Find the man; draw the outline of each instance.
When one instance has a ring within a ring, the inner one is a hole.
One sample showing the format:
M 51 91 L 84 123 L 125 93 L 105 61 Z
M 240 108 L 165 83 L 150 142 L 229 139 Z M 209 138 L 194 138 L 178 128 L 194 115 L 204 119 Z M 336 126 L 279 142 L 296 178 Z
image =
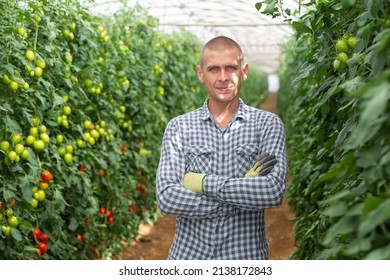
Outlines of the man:
M 247 78 L 248 66 L 244 61 L 244 57 L 240 46 L 230 38 L 219 36 L 206 43 L 202 50 L 197 73 L 200 82 L 204 84 L 209 95 L 202 108 L 172 119 L 167 127 L 164 135 L 160 161 L 157 173 L 157 200 L 161 213 L 165 215 L 176 215 L 176 230 L 173 243 L 167 259 L 268 259 L 268 250 L 264 225 L 264 210 L 281 204 L 283 198 L 287 171 L 285 153 L 284 127 L 279 118 L 272 113 L 249 107 L 239 98 L 241 83 Z

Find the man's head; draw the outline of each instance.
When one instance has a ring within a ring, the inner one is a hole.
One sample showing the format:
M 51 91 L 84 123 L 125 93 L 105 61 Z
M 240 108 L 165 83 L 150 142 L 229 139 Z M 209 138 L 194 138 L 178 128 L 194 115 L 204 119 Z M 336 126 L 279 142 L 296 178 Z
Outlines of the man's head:
M 212 39 L 205 44 L 202 50 L 200 58 L 200 64 L 197 68 L 197 72 L 200 82 L 205 84 L 209 97 L 212 102 L 223 103 L 230 102 L 234 99 L 238 100 L 242 80 L 247 79 L 248 66 L 244 61 L 244 56 L 240 46 L 233 40 L 224 36 L 219 36 Z
M 202 67 L 204 63 L 204 55 L 205 51 L 210 50 L 218 51 L 221 50 L 232 49 L 236 49 L 238 54 L 238 59 L 242 62 L 240 63 L 244 64 L 244 56 L 241 48 L 239 44 L 235 41 L 228 37 L 224 36 L 218 36 L 208 41 L 203 47 L 200 57 L 200 66 Z

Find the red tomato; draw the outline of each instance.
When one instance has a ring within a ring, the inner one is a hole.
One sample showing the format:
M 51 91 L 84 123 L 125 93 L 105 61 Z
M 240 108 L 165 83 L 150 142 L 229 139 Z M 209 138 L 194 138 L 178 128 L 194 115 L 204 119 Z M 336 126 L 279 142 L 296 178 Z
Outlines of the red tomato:
M 78 168 L 80 172 L 81 171 L 85 171 L 87 169 L 86 165 L 82 164 L 79 164 Z
M 41 174 L 41 177 L 44 182 L 49 183 L 52 177 L 51 173 L 49 172 L 51 171 L 45 170 L 47 171 L 43 171 Z
M 108 224 L 109 223 L 111 223 L 115 221 L 114 217 L 112 216 L 111 216 L 107 217 Z
M 41 254 L 45 254 L 47 251 L 47 245 L 44 243 L 40 243 L 39 245 L 38 243 L 38 248 L 41 252 Z
M 99 211 L 101 215 L 102 214 L 106 214 L 106 209 L 103 207 L 101 207 Z
M 111 210 L 108 210 L 107 213 L 107 218 L 112 217 L 113 213 Z
M 46 244 L 48 242 L 48 238 L 49 240 L 48 233 L 47 235 L 46 233 L 42 235 L 39 239 L 39 241 Z
M 34 231 L 33 235 L 34 233 L 34 237 L 38 240 L 40 239 L 42 235 L 42 230 L 41 232 L 40 228 L 38 228 Z

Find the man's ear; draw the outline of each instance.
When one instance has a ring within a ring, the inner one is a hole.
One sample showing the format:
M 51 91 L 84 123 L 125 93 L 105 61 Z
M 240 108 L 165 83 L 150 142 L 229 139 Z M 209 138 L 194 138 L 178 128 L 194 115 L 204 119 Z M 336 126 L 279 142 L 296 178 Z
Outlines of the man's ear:
M 202 83 L 204 82 L 203 79 L 203 74 L 202 69 L 200 65 L 198 65 L 197 68 L 197 75 L 200 82 Z
M 246 62 L 243 67 L 243 72 L 242 70 L 243 74 L 243 80 L 246 80 L 248 76 L 249 68 L 248 64 Z

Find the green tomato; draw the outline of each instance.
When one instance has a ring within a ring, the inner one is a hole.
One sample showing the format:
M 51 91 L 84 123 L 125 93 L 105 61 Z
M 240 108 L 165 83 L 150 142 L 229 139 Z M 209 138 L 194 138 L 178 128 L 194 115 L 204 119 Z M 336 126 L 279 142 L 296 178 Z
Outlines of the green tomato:
M 5 74 L 4 73 L 3 80 L 5 84 L 10 84 L 11 83 L 11 79 L 9 79 L 9 77 Z
M 32 207 L 32 208 L 36 208 L 38 205 L 38 200 L 34 198 L 32 198 L 30 203 Z
M 347 41 L 349 46 L 349 47 L 353 49 L 358 41 L 358 39 L 354 36 L 350 36 Z
M 5 165 L 8 166 L 12 165 L 14 163 L 7 157 L 5 157 L 4 160 Z
M 76 140 L 77 147 L 81 148 L 82 147 L 84 146 L 85 142 L 83 140 L 79 139 Z
M 7 154 L 8 159 L 13 162 L 17 159 L 17 153 L 14 151 L 9 151 Z
M 72 59 L 72 55 L 68 52 L 66 53 L 65 54 L 65 59 L 66 63 L 70 64 L 71 63 L 73 58 Z
M 34 72 L 35 76 L 40 77 L 42 76 L 43 72 L 42 68 L 37 66 L 34 70 Z
M 47 133 L 41 133 L 40 135 L 40 139 L 45 143 L 49 143 L 50 142 L 50 138 Z
M 47 131 L 47 129 L 45 125 L 41 125 L 39 128 L 39 131 L 42 133 L 46 133 Z
M 59 134 L 55 136 L 57 137 L 56 138 L 57 144 L 61 144 L 62 143 L 64 139 L 63 135 Z
M 85 129 L 89 129 L 90 125 L 92 124 L 89 120 L 85 120 L 83 124 Z
M 35 55 L 33 51 L 31 50 L 26 51 L 26 55 L 25 53 L 27 59 L 30 61 L 34 61 L 35 57 Z
M 9 226 L 14 228 L 18 226 L 19 222 L 16 216 L 13 216 L 9 217 L 7 221 Z
M 26 139 L 26 143 L 28 146 L 32 146 L 34 144 L 35 138 L 34 136 L 30 135 L 29 136 L 28 135 Z
M 89 132 L 85 132 L 84 135 L 85 142 L 86 140 L 88 143 L 91 138 L 91 134 Z
M 22 153 L 21 156 L 22 159 L 27 160 L 29 156 L 29 151 L 25 149 Z
M 72 163 L 73 158 L 71 153 L 66 153 L 64 156 L 64 161 L 68 164 Z
M 16 81 L 11 81 L 10 84 L 10 88 L 14 91 L 16 91 L 17 90 L 19 86 L 18 83 L 14 82 Z
M 24 27 L 19 27 L 17 28 L 17 32 L 20 36 L 24 37 L 25 36 L 27 31 L 26 30 Z
M 342 62 L 346 63 L 347 62 L 349 58 L 347 53 L 343 52 L 342 52 L 338 55 L 338 59 Z
M 41 68 L 42 69 L 44 69 L 46 66 L 46 62 L 43 60 L 38 59 L 37 62 L 37 66 Z
M 38 126 L 39 124 L 39 119 L 35 117 L 31 119 L 32 123 L 34 126 Z
M 21 155 L 23 152 L 25 148 L 24 147 L 22 144 L 19 143 L 15 145 L 14 150 L 17 154 L 17 155 Z
M 7 208 L 5 212 L 6 216 L 8 217 L 12 217 L 14 213 L 12 209 L 13 208 Z
M 58 150 L 59 155 L 62 157 L 66 154 L 66 149 L 63 147 L 59 147 Z
M 96 139 L 99 138 L 100 135 L 98 131 L 94 129 L 90 132 L 92 137 Z
M 70 115 L 71 111 L 71 110 L 70 106 L 64 106 L 63 109 L 63 113 L 66 115 Z
M 73 154 L 73 150 L 74 150 L 72 145 L 71 144 L 67 144 L 69 145 L 66 145 L 65 150 L 66 148 L 66 152 L 71 154 L 72 152 Z
M 23 89 L 27 91 L 29 88 L 29 84 L 26 82 L 24 82 L 23 87 Z
M 2 230 L 4 233 L 4 234 L 6 237 L 10 235 L 11 233 L 11 227 L 9 226 L 2 226 Z
M 4 142 L 3 140 L 0 144 L 0 149 L 4 152 L 8 151 L 9 147 L 10 147 L 10 143 L 9 142 L 4 140 Z
M 39 132 L 37 127 L 31 127 L 29 131 L 29 135 L 36 137 L 37 136 Z
M 69 125 L 69 121 L 66 119 L 62 119 L 61 124 L 63 127 L 67 128 Z
M 43 201 L 45 199 L 46 195 L 44 190 L 40 189 L 38 191 L 33 194 L 34 198 L 38 200 L 39 201 Z
M 335 46 L 337 51 L 342 52 L 348 53 L 349 49 L 348 43 L 346 39 L 342 39 L 337 42 Z
M 15 144 L 17 144 L 21 142 L 22 138 L 23 137 L 19 134 L 13 134 L 11 137 L 12 142 Z
M 45 143 L 41 140 L 35 140 L 33 145 L 34 149 L 38 151 L 42 151 L 44 149 L 45 145 Z

